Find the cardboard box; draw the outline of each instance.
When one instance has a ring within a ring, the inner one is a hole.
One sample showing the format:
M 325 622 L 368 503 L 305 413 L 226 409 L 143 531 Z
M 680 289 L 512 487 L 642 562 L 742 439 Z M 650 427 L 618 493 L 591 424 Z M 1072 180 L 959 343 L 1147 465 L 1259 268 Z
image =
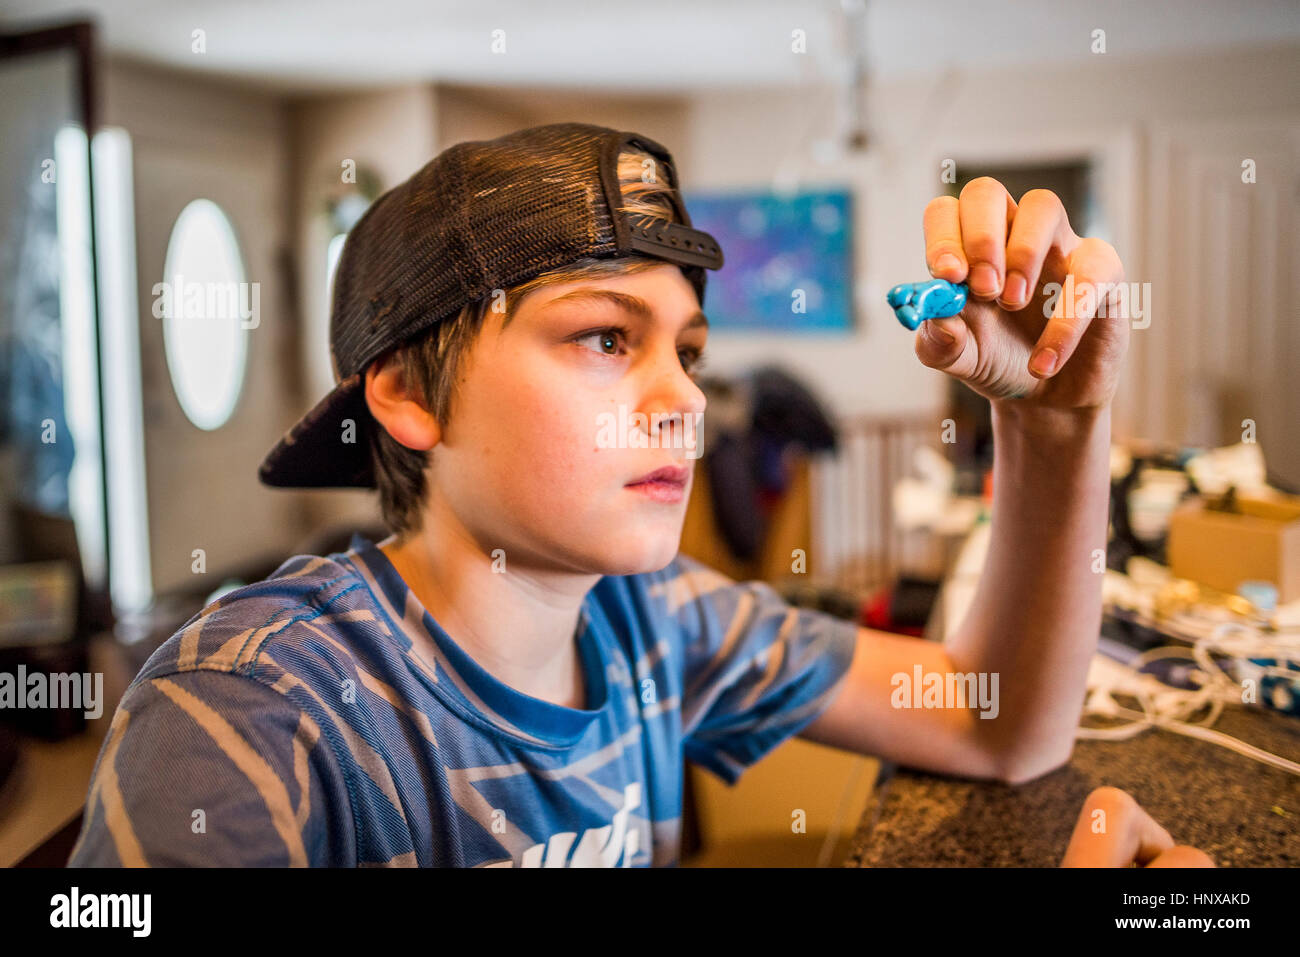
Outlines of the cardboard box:
M 1235 593 L 1242 582 L 1252 580 L 1271 582 L 1277 587 L 1279 605 L 1300 598 L 1300 499 L 1290 497 L 1273 500 L 1242 497 L 1238 499 L 1239 514 L 1208 510 L 1199 502 L 1182 506 L 1171 515 L 1167 548 L 1169 567 L 1174 576 L 1189 579 L 1230 594 Z

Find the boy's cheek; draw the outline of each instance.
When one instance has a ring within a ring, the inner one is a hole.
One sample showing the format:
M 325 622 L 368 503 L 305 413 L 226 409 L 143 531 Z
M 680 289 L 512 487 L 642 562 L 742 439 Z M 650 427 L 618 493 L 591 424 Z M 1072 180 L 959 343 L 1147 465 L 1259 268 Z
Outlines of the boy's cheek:
M 537 368 L 511 376 L 504 367 L 476 383 L 477 387 L 464 393 L 468 402 L 480 401 L 484 415 L 474 417 L 474 427 L 481 433 L 477 445 L 490 453 L 484 456 L 493 460 L 493 468 L 520 469 L 520 477 L 533 484 L 546 480 L 564 485 L 551 490 L 571 493 L 628 481 L 646 461 L 647 453 L 633 446 L 634 424 L 626 421 L 637 406 L 634 400 L 606 390 L 591 390 L 590 383 L 574 382 L 552 367 L 550 378 L 541 378 Z

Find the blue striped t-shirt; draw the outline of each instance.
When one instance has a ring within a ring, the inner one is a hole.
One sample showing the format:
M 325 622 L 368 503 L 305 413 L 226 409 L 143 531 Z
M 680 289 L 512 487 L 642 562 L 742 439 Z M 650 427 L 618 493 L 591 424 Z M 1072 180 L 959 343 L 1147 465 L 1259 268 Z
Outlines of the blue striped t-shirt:
M 585 597 L 577 635 L 589 709 L 568 708 L 522 694 L 492 676 L 462 650 L 421 605 L 380 548 L 356 535 L 345 553 L 290 558 L 270 578 L 227 593 L 192 618 L 154 653 L 123 695 L 101 748 L 71 866 L 657 866 L 678 864 L 685 756 L 732 784 L 747 767 L 827 709 L 849 667 L 858 633 L 855 623 L 788 604 L 765 582 L 736 582 L 682 554 L 659 572 L 602 578 Z

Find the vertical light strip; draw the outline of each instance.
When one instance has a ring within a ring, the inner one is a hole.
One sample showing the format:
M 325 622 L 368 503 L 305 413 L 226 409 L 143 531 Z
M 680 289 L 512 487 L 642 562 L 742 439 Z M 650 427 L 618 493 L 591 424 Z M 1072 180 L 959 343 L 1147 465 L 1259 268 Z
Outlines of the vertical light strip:
M 74 522 L 86 583 L 92 589 L 102 588 L 107 574 L 104 533 L 105 522 L 99 428 L 99 397 L 96 341 L 97 327 L 94 306 L 90 236 L 89 173 L 88 143 L 83 129 L 66 125 L 55 134 L 56 213 L 60 271 L 59 288 L 62 340 L 62 369 L 65 411 L 69 436 L 59 436 L 55 441 L 73 441 L 74 457 L 68 481 L 69 508 Z
M 95 223 L 99 264 L 98 274 L 103 342 L 106 462 L 108 485 L 113 604 L 118 611 L 139 612 L 148 607 L 153 597 L 148 532 L 147 493 L 143 435 L 138 306 L 131 141 L 125 129 L 104 128 L 95 135 L 92 142 L 95 183 Z
M 333 278 L 342 249 L 348 233 L 338 233 L 330 239 L 327 249 L 327 275 L 325 300 L 327 305 L 326 313 L 328 313 L 333 301 Z

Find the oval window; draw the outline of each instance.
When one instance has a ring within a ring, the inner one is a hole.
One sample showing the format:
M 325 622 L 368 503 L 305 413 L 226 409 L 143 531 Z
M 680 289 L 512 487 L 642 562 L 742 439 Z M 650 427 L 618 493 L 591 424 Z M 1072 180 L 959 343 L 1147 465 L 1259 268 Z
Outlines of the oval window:
M 214 202 L 198 198 L 184 207 L 173 228 L 166 253 L 162 315 L 166 357 L 175 393 L 187 417 L 198 427 L 210 431 L 223 425 L 232 415 L 242 388 L 248 348 L 248 330 L 258 324 L 258 296 L 246 281 L 237 239 L 226 215 Z

